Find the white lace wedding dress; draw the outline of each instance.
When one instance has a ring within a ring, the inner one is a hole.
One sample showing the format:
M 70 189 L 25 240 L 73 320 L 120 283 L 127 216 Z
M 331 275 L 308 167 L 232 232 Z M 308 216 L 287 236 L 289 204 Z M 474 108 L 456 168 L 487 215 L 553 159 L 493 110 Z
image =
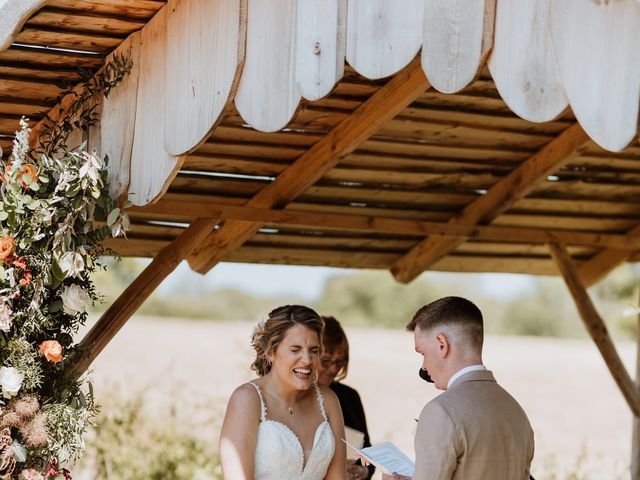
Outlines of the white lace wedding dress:
M 305 457 L 301 443 L 295 433 L 283 423 L 267 419 L 267 409 L 261 391 L 257 384 L 249 382 L 255 387 L 261 402 L 261 420 L 258 431 L 255 460 L 255 480 L 322 480 L 325 476 L 334 453 L 335 447 L 334 437 L 324 409 L 324 400 L 319 388 L 315 387 L 320 410 L 324 420 L 318 427 L 315 433 L 313 447 L 307 456 L 307 460 L 305 465 Z

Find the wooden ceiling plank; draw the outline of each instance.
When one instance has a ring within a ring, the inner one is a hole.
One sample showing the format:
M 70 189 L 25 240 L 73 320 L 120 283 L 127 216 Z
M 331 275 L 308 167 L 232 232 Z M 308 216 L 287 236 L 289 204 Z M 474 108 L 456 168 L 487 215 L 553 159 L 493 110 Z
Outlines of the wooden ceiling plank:
M 485 195 L 470 203 L 461 213 L 450 220 L 451 223 L 488 223 L 506 210 L 518 200 L 526 196 L 538 182 L 554 172 L 569 160 L 571 154 L 589 138 L 578 124 L 574 124 L 492 187 Z M 428 238 L 395 261 L 391 268 L 391 272 L 397 280 L 407 283 L 416 278 L 421 272 L 456 248 L 464 239 L 447 240 L 432 238 Z
M 609 334 L 605 323 L 598 313 L 590 298 L 580 274 L 571 257 L 564 247 L 556 243 L 549 243 L 549 249 L 556 263 L 573 298 L 576 306 L 586 328 L 601 354 L 612 376 L 620 389 L 632 412 L 636 417 L 640 417 L 640 391 L 632 379 L 623 363 Z
M 15 38 L 14 42 L 40 46 L 75 50 L 105 54 L 119 45 L 124 39 L 126 35 L 115 36 L 106 34 L 88 33 L 58 30 L 53 30 L 49 28 L 35 27 L 24 27 Z
M 472 224 L 465 224 L 428 222 L 397 218 L 387 218 L 358 215 L 346 215 L 326 213 L 318 213 L 288 209 L 278 210 L 221 204 L 209 204 L 179 201 L 162 200 L 155 204 L 142 207 L 134 207 L 130 209 L 131 214 L 183 215 L 187 217 L 215 217 L 224 220 L 238 220 L 252 223 L 281 225 L 320 230 L 326 228 L 349 232 L 374 233 L 397 235 L 434 236 L 452 238 L 458 237 L 497 242 L 508 242 L 536 244 L 544 244 L 554 241 L 560 241 L 566 244 L 594 247 L 608 246 L 632 251 L 640 249 L 640 237 L 631 237 L 623 235 L 590 233 L 558 229 L 540 229 L 521 227 L 484 226 Z
M 392 118 L 408 105 L 429 86 L 418 60 L 414 60 L 409 66 L 393 78 L 373 96 L 356 110 L 353 115 L 343 121 L 325 137 L 316 143 L 273 181 L 250 200 L 246 205 L 253 207 L 282 207 L 294 199 L 321 178 L 324 173 L 333 167 L 344 157 L 353 151 L 388 120 Z M 254 234 L 260 223 L 227 222 L 220 230 L 208 238 L 188 259 L 192 268 L 202 273 L 207 271 Z
M 128 17 L 138 20 L 147 20 L 153 16 L 157 11 L 165 5 L 165 2 L 154 0 L 110 0 L 106 2 L 103 0 L 83 0 L 81 3 L 76 0 L 47 0 L 47 6 L 54 8 L 58 8 L 68 10 L 78 10 L 84 12 L 90 12 L 103 15 L 116 15 L 124 17 Z

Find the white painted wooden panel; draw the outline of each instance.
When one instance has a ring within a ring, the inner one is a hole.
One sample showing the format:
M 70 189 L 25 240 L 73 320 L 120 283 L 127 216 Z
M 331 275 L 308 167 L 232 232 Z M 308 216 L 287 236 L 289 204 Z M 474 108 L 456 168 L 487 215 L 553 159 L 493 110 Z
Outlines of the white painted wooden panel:
M 344 67 L 346 43 L 346 0 L 297 0 L 296 7 L 297 11 L 296 18 L 297 27 L 295 44 L 296 50 L 295 79 L 300 92 L 303 97 L 310 100 L 317 100 L 329 94 L 336 82 L 342 78 L 344 71 Z
M 140 56 L 140 70 L 135 125 L 135 134 L 133 144 L 128 198 L 136 205 L 142 206 L 151 203 L 162 194 L 179 166 L 179 158 L 167 153 L 164 147 L 164 115 L 166 88 L 165 66 L 166 62 L 166 21 L 167 7 L 157 13 L 149 23 L 142 29 L 142 42 Z
M 498 0 L 496 8 L 495 29 L 493 49 L 487 62 L 499 93 L 510 108 L 521 117 L 534 122 L 542 122 L 552 120 L 562 113 L 569 103 L 563 89 L 559 71 L 553 50 L 549 30 L 549 0 Z
M 132 63 L 131 70 L 123 82 L 114 88 L 107 98 L 103 100 L 101 119 L 99 126 L 100 146 L 100 152 L 109 157 L 108 170 L 109 191 L 112 198 L 116 198 L 125 193 L 129 184 L 130 171 L 136 115 L 136 105 L 140 67 L 141 32 L 134 32 L 117 48 L 116 53 L 125 55 Z M 92 138 L 93 134 L 90 129 L 90 148 L 98 148 L 96 140 Z
M 203 143 L 220 118 L 221 114 L 232 99 L 231 93 L 239 77 L 240 67 L 244 57 L 244 48 L 246 19 L 242 18 L 242 0 L 170 0 L 168 4 L 167 29 L 167 93 L 165 97 L 165 149 L 176 156 L 190 153 Z
M 424 0 L 349 0 L 347 16 L 347 61 L 360 74 L 371 79 L 383 78 L 394 74 L 406 66 L 417 55 L 423 40 Z
M 258 130 L 268 132 L 278 131 L 288 124 L 295 112 L 300 100 L 300 94 L 295 82 L 295 47 L 294 43 L 296 26 L 295 4 L 297 0 L 248 0 L 246 53 L 243 70 L 235 100 L 236 107 L 241 116 L 249 125 Z
M 490 50 L 493 39 L 493 28 L 495 12 L 495 0 L 425 0 L 424 33 L 421 59 L 423 69 L 433 88 L 444 93 L 454 93 L 464 88 L 473 80 Z
M 14 37 L 17 35 L 24 24 L 35 11 L 46 4 L 46 0 L 0 0 L 0 52 L 8 48 L 13 42 Z
M 580 0 L 562 0 L 551 3 L 551 34 L 560 69 L 563 84 L 573 111 L 580 124 L 594 141 L 606 149 L 616 151 L 624 149 L 634 138 L 638 130 L 638 111 L 640 103 L 640 3 L 636 0 L 617 0 L 606 3 Z

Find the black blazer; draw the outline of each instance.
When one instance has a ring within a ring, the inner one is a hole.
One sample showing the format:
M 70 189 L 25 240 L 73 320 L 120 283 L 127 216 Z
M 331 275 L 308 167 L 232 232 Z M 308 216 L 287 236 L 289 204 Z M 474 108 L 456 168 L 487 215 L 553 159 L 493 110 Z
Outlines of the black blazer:
M 364 410 L 359 394 L 356 390 L 348 386 L 338 382 L 333 382 L 330 387 L 338 397 L 344 418 L 344 425 L 364 433 L 364 447 L 371 446 Z M 376 468 L 373 465 L 369 465 L 369 474 L 367 479 L 371 479 Z

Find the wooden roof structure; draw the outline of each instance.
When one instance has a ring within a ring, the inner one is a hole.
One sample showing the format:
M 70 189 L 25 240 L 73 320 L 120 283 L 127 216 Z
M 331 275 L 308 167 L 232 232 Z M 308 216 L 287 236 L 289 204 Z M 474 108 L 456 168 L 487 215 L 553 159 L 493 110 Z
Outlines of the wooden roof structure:
M 640 142 L 637 131 L 640 102 L 640 2 L 636 0 L 447 0 L 168 0 L 0 0 L 0 146 L 7 151 L 22 114 L 31 119 L 36 137 L 43 113 L 65 114 L 60 82 L 81 83 L 80 69 L 99 69 L 114 53 L 132 59 L 132 72 L 102 104 L 102 125 L 84 135 L 90 146 L 110 156 L 112 194 L 134 201 L 130 239 L 113 241 L 109 246 L 122 255 L 154 257 L 151 267 L 106 314 L 109 319 L 87 343 L 97 352 L 152 288 L 184 258 L 201 274 L 223 261 L 389 269 L 398 281 L 409 282 L 424 270 L 563 274 L 587 324 L 635 414 L 640 414 L 640 394 L 622 365 L 584 289 L 624 261 L 636 260 L 640 247 Z
M 216 2 L 176 1 L 136 0 L 29 1 L 6 0 L 0 8 L 0 61 L 0 145 L 7 151 L 21 114 L 35 122 L 62 91 L 58 83 L 79 81 L 78 68 L 96 69 L 116 49 L 134 59 L 134 72 L 105 105 L 102 139 L 92 144 L 108 154 L 114 163 L 117 195 L 127 193 L 136 205 L 130 239 L 112 245 L 120 254 L 151 257 L 177 237 L 198 214 L 219 210 L 224 223 L 189 259 L 194 269 L 204 272 L 220 261 L 389 268 L 400 281 L 408 281 L 424 270 L 558 273 L 545 245 L 552 229 L 566 243 L 588 285 L 633 254 L 640 244 L 634 237 L 640 222 L 640 145 L 637 134 L 640 63 L 638 44 L 640 7 L 635 0 L 616 1 L 602 6 L 593 1 L 529 2 L 531 10 L 512 11 L 508 2 L 466 2 L 477 6 L 458 13 L 425 3 L 433 11 L 421 14 L 422 0 L 403 0 L 405 13 L 393 1 L 372 13 L 363 1 L 335 1 L 298 4 L 296 38 L 295 1 L 232 1 L 217 7 Z M 583 17 L 588 27 L 560 29 L 558 43 L 573 33 L 580 49 L 556 55 L 596 79 L 588 85 L 562 76 L 563 68 L 540 61 L 553 56 L 552 19 L 570 14 Z M 199 16 L 213 31 L 195 40 L 190 20 Z M 452 39 L 434 29 L 442 22 L 470 33 Z M 378 36 L 368 33 L 376 28 L 375 12 L 392 24 Z M 520 85 L 517 70 L 525 68 L 535 85 Z M 493 229 L 454 229 L 457 224 L 502 227 Z M 290 27 L 267 31 L 263 19 Z M 591 59 L 577 51 L 595 42 Z M 517 32 L 510 26 L 530 23 L 529 31 Z M 405 220 L 403 225 L 383 223 L 387 219 Z M 446 66 L 442 50 L 455 59 Z M 202 60 L 206 52 L 214 56 L 212 63 Z M 579 121 L 574 112 L 588 110 Z M 309 21 L 318 16 L 326 23 Z

